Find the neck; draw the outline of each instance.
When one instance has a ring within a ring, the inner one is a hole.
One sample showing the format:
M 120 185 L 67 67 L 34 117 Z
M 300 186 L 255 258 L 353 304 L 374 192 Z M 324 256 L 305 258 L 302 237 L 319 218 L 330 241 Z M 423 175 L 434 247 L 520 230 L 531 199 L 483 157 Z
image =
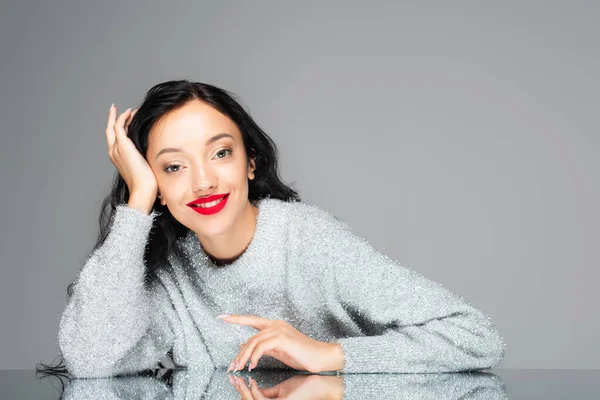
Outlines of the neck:
M 202 239 L 199 238 L 203 249 L 214 263 L 223 263 L 232 262 L 242 255 L 252 240 L 256 227 L 256 220 L 258 212 L 257 208 L 249 203 L 232 231 L 217 237 L 210 237 Z

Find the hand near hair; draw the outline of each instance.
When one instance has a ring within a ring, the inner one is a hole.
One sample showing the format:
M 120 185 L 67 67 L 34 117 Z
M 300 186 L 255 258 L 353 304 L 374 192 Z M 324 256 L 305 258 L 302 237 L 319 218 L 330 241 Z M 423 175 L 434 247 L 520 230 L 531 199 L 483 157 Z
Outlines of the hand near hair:
M 243 369 L 249 360 L 249 370 L 256 367 L 259 359 L 264 355 L 273 357 L 297 370 L 315 373 L 326 371 L 336 371 L 342 368 L 344 357 L 343 350 L 339 344 L 317 341 L 303 334 L 288 323 L 281 320 L 275 320 L 249 315 L 230 315 L 222 319 L 228 322 L 251 326 L 261 331 L 250 338 L 242 347 L 241 351 L 229 366 L 228 370 L 234 370 Z
M 143 155 L 138 151 L 134 144 L 128 136 L 128 128 L 137 110 L 131 112 L 131 107 L 117 117 L 117 111 L 113 104 L 109 110 L 107 126 L 105 131 L 108 147 L 108 151 L 110 159 L 117 169 L 119 173 L 126 183 L 130 194 L 129 205 L 143 210 L 149 213 L 153 205 L 157 195 L 158 185 L 154 174 L 150 166 Z

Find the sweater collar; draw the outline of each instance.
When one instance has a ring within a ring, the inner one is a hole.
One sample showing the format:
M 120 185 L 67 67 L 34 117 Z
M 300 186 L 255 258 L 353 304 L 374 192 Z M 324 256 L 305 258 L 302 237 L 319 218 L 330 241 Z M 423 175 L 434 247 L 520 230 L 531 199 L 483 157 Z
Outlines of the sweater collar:
M 229 264 L 222 266 L 218 266 L 213 263 L 208 255 L 204 250 L 195 232 L 191 230 L 184 236 L 180 242 L 179 247 L 191 265 L 191 266 L 205 270 L 207 274 L 211 275 L 225 273 L 236 272 L 254 258 L 257 253 L 260 253 L 260 249 L 264 247 L 266 236 L 265 232 L 268 228 L 269 215 L 278 199 L 266 198 L 262 198 L 257 201 L 258 211 L 256 218 L 257 220 L 254 234 L 247 248 L 236 260 Z

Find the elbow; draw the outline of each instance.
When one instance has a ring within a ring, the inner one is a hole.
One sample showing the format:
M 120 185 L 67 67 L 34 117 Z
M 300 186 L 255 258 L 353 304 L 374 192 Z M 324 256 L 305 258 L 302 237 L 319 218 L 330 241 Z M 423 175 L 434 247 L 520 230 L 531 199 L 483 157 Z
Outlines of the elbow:
M 102 364 L 102 358 L 96 358 L 89 356 L 89 354 L 82 350 L 75 350 L 74 348 L 61 346 L 61 352 L 67 371 L 75 378 L 104 378 L 112 376 L 112 366 L 107 364 Z
M 485 355 L 483 358 L 484 362 L 482 366 L 484 368 L 493 368 L 499 366 L 503 361 L 505 356 L 506 344 L 502 335 L 498 329 L 494 324 L 491 324 L 486 340 L 484 344 L 485 348 L 481 353 Z
M 87 341 L 69 324 L 65 324 L 61 326 L 58 338 L 59 347 L 67 370 L 74 378 L 99 378 L 110 377 L 113 367 L 108 358 L 103 356 Z
M 473 345 L 472 350 L 477 361 L 475 363 L 478 369 L 490 369 L 498 366 L 504 361 L 506 344 L 502 335 L 496 324 L 492 320 L 491 318 L 481 312 L 472 315 L 470 320 L 471 324 Z
M 506 345 L 506 344 L 501 334 L 498 331 L 497 336 L 497 347 L 495 352 L 494 355 L 492 366 L 493 367 L 499 366 L 503 361 L 505 357 Z
M 73 348 L 61 346 L 61 351 L 65 366 L 70 375 L 76 378 L 104 378 L 112 376 L 111 371 L 111 366 L 103 364 L 100 358 L 95 360 L 83 351 L 73 349 Z
M 86 362 L 82 360 L 70 358 L 63 354 L 63 357 L 65 361 L 66 368 L 70 375 L 77 379 L 84 378 L 108 378 L 113 376 L 110 368 L 105 368 L 92 362 Z
M 498 366 L 503 362 L 505 355 L 505 349 L 506 345 L 503 337 L 496 325 L 486 316 L 473 314 L 468 318 L 463 319 L 462 329 L 463 334 L 454 337 L 462 350 L 465 363 L 462 367 L 466 370 L 473 370 L 490 369 Z

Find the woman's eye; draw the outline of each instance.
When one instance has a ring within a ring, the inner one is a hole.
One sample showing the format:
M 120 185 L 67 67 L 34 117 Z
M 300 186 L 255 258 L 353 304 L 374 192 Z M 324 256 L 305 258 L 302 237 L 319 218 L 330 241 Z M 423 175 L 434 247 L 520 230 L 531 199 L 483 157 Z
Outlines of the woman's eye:
M 177 164 L 173 164 L 164 168 L 164 171 L 168 173 L 178 172 L 182 166 Z M 226 148 L 227 149 L 222 149 L 217 152 L 217 158 L 222 159 L 220 158 L 225 158 L 227 154 L 231 154 L 232 153 L 232 149 Z M 222 157 L 218 157 L 219 154 L 226 154 Z
M 180 165 L 174 164 L 169 166 L 164 169 L 165 172 L 176 172 L 180 169 L 175 170 L 171 169 L 175 167 L 177 168 L 180 168 Z
M 232 149 L 226 148 L 228 149 L 221 149 L 218 153 L 217 151 L 217 155 L 219 154 L 223 154 L 221 153 L 226 152 L 230 154 L 232 153 Z M 219 158 L 224 158 L 225 156 L 221 157 L 216 157 Z

